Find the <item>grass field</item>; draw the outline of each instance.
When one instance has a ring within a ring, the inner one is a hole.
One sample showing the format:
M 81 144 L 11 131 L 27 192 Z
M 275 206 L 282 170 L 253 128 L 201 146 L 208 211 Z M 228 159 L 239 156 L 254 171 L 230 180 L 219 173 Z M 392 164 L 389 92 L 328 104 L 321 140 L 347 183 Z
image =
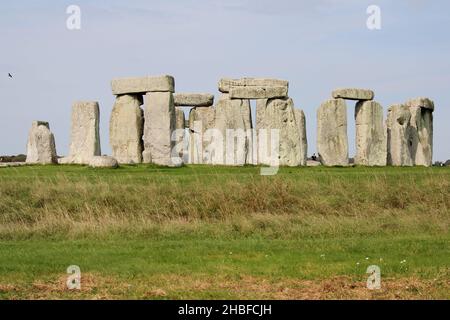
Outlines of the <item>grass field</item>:
M 101 299 L 105 298 L 182 299 L 250 298 L 265 299 L 386 299 L 422 299 L 450 298 L 450 168 L 366 168 L 362 167 L 344 168 L 282 168 L 276 176 L 260 176 L 257 167 L 222 167 L 190 166 L 179 168 L 163 168 L 142 165 L 138 166 L 123 166 L 118 169 L 96 169 L 80 166 L 33 166 L 0 168 L 0 299 L 69 298 Z M 366 269 L 370 264 L 381 267 L 382 285 L 381 290 L 368 290 Z M 66 285 L 68 265 L 78 265 L 81 269 L 81 290 L 67 290 Z

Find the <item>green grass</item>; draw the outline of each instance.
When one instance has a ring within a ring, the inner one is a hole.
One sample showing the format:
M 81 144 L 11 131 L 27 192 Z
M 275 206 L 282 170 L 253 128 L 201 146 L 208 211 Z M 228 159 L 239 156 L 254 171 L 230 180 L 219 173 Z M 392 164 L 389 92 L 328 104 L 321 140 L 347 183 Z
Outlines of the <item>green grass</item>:
M 0 298 L 340 298 L 450 298 L 450 168 L 322 168 L 282 168 L 276 176 L 260 176 L 257 167 L 221 167 L 191 166 L 179 168 L 165 168 L 141 165 L 137 166 L 123 166 L 116 170 L 87 168 L 82 166 L 31 166 L 0 169 Z M 366 267 L 372 264 L 380 265 L 382 273 L 383 289 L 376 292 L 365 289 Z M 65 290 L 66 267 L 75 264 L 82 269 L 82 291 Z

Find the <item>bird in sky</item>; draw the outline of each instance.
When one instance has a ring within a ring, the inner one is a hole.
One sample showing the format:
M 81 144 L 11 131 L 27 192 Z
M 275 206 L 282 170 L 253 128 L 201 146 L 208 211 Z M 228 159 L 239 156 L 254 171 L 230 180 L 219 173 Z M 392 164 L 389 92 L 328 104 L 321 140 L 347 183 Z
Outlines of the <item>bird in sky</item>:
M 8 75 L 10 78 L 14 78 L 13 77 L 11 73 L 8 73 Z

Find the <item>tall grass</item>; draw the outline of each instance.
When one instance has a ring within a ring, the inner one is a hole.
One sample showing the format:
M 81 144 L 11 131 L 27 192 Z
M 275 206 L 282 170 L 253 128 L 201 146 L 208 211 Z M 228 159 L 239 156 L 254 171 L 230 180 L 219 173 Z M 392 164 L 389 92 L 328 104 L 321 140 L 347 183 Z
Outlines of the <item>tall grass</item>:
M 450 170 L 442 168 L 284 168 L 276 176 L 260 176 L 257 168 L 251 167 L 234 168 L 193 166 L 174 169 L 166 169 L 149 166 L 131 166 L 113 170 L 92 169 L 79 166 L 34 166 L 0 169 L 0 238 L 42 235 L 102 234 L 115 231 L 125 234 L 133 233 L 169 234 L 175 230 L 193 233 L 200 228 L 214 234 L 253 234 L 259 232 L 263 235 L 277 237 L 302 235 L 311 236 L 344 232 L 349 235 L 357 233 L 394 232 L 401 230 L 435 232 L 448 232 L 450 220 Z

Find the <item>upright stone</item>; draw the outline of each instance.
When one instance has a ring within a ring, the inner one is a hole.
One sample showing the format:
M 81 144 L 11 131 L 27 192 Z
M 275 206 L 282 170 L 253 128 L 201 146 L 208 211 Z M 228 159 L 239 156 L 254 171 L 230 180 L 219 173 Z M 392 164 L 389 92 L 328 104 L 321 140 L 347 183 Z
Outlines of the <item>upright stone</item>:
M 214 142 L 210 145 L 215 149 L 212 158 L 212 164 L 239 165 L 249 164 L 253 163 L 252 154 L 252 150 L 253 142 L 251 130 L 252 127 L 250 101 L 245 99 L 230 99 L 229 94 L 221 94 L 218 102 L 215 108 L 215 126 L 216 132 L 214 135 Z
M 308 165 L 307 164 L 307 144 L 306 123 L 306 118 L 304 113 L 303 110 L 299 109 L 294 109 L 295 113 L 296 122 L 298 127 L 298 131 L 300 136 L 300 161 L 299 165 L 304 166 Z
M 410 124 L 411 113 L 407 105 L 401 104 L 391 106 L 388 110 L 387 123 L 387 151 L 388 155 L 387 160 L 387 164 L 395 166 L 412 166 L 414 163 L 411 152 L 410 139 L 413 129 Z
M 120 163 L 128 164 L 131 163 L 141 163 L 142 159 L 143 143 L 142 145 L 143 125 L 143 112 L 140 106 L 142 103 L 142 96 L 138 95 L 125 94 L 117 96 L 111 115 L 110 122 L 110 143 L 112 150 L 112 156 Z
M 317 149 L 321 163 L 327 166 L 344 166 L 348 165 L 348 148 L 347 125 L 347 113 L 345 101 L 342 99 L 331 99 L 324 102 L 319 108 L 317 114 Z
M 432 165 L 433 144 L 433 118 L 434 102 L 427 98 L 416 98 L 405 103 L 409 108 L 411 113 L 410 126 L 415 129 L 411 131 L 410 144 L 412 157 L 415 165 L 430 166 Z
M 179 108 L 175 108 L 175 113 L 176 111 L 175 118 L 176 116 L 175 126 L 175 130 L 176 130 L 174 134 L 175 136 L 174 141 L 175 139 L 175 146 L 177 153 L 179 156 L 182 162 L 185 162 L 185 158 L 184 156 L 187 151 L 187 147 L 185 141 L 185 117 L 184 112 L 183 110 Z
M 356 105 L 355 113 L 356 133 L 356 151 L 355 164 L 369 166 L 385 166 L 387 161 L 387 146 L 386 131 L 383 119 L 383 109 L 381 105 L 374 101 L 359 101 Z
M 214 145 L 213 145 L 215 137 L 211 134 L 211 130 L 214 130 L 215 109 L 210 107 L 195 107 L 190 110 L 189 117 L 189 158 L 188 162 L 192 164 L 212 164 L 212 159 L 214 151 Z M 208 136 L 205 135 L 208 131 Z
M 27 153 L 26 162 L 31 163 L 48 164 L 57 163 L 57 157 L 54 137 L 50 130 L 48 122 L 38 121 L 33 121 L 32 126 L 29 132 L 27 147 Z
M 69 156 L 63 163 L 89 164 L 92 157 L 101 155 L 99 125 L 99 118 L 100 114 L 98 102 L 75 102 L 72 108 L 71 131 L 71 139 Z
M 145 163 L 152 163 L 167 166 L 178 165 L 172 162 L 171 152 L 174 145 L 174 141 L 172 141 L 172 134 L 175 128 L 175 110 L 172 93 L 168 92 L 150 92 L 145 95 L 145 104 L 144 115 L 145 119 L 144 124 L 144 133 L 143 138 L 144 142 L 143 161 Z
M 280 166 L 293 166 L 306 165 L 306 154 L 307 150 L 306 143 L 306 136 L 305 119 L 303 111 L 294 108 L 294 104 L 291 98 L 279 99 L 257 100 L 256 120 L 256 127 L 258 139 L 258 164 L 274 165 L 274 157 L 278 157 Z M 278 145 L 276 146 L 271 144 L 276 143 L 278 138 Z

